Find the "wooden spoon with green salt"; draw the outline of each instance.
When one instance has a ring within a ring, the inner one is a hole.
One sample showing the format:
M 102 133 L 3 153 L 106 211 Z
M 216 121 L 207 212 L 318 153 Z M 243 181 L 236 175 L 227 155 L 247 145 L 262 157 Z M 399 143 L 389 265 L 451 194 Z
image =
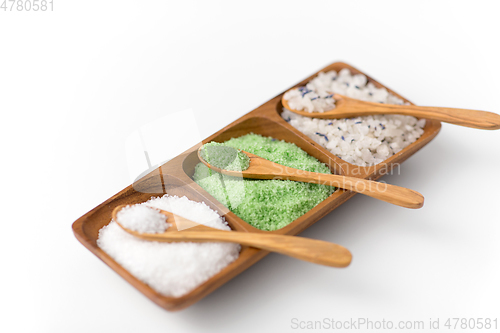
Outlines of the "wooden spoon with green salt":
M 345 267 L 349 265 L 352 259 L 351 252 L 342 246 L 324 241 L 294 236 L 281 235 L 270 233 L 256 233 L 221 230 L 202 225 L 161 209 L 151 208 L 151 212 L 144 216 L 144 224 L 154 219 L 154 214 L 162 213 L 167 218 L 164 222 L 165 226 L 161 228 L 159 233 L 143 233 L 127 228 L 125 212 L 117 214 L 128 205 L 119 205 L 112 211 L 112 219 L 124 230 L 134 236 L 148 241 L 171 242 L 223 242 L 236 243 L 286 255 L 309 262 L 334 267 Z M 136 226 L 138 217 L 134 215 L 135 222 L 130 227 Z M 151 229 L 151 226 L 146 226 L 146 229 Z
M 310 112 L 293 109 L 283 95 L 282 99 L 282 103 L 285 108 L 299 115 L 307 117 L 327 119 L 338 119 L 381 114 L 397 114 L 413 116 L 419 118 L 432 119 L 457 125 L 479 129 L 492 130 L 500 129 L 500 115 L 495 113 L 484 111 L 465 109 L 438 107 L 421 106 L 411 105 L 398 105 L 369 102 L 364 101 L 337 94 L 333 94 L 327 97 L 335 99 L 335 108 L 322 112 Z
M 332 186 L 367 195 L 377 199 L 403 207 L 415 209 L 423 206 L 424 198 L 421 194 L 413 190 L 397 186 L 354 177 L 348 177 L 340 175 L 317 173 L 296 169 L 272 162 L 259 156 L 218 143 L 212 142 L 201 146 L 198 150 L 199 159 L 209 168 L 226 175 L 254 179 L 283 179 L 295 181 L 313 183 Z

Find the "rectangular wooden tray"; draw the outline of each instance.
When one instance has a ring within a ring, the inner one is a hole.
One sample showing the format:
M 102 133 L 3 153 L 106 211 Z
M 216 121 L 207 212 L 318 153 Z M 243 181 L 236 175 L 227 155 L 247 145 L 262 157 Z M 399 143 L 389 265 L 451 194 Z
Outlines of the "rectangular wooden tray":
M 112 210 L 118 205 L 145 202 L 153 196 L 159 196 L 167 193 L 172 195 L 185 196 L 192 200 L 205 203 L 225 217 L 230 227 L 234 230 L 245 232 L 271 232 L 279 234 L 296 235 L 352 197 L 355 193 L 339 189 L 311 210 L 285 227 L 275 231 L 262 231 L 251 226 L 226 208 L 191 179 L 195 165 L 199 162 L 196 151 L 200 145 L 212 141 L 220 142 L 252 132 L 293 143 L 322 162 L 327 164 L 334 173 L 374 180 L 389 172 L 433 139 L 438 133 L 441 127 L 441 122 L 427 120 L 422 136 L 415 142 L 383 162 L 372 167 L 359 167 L 346 162 L 332 154 L 311 139 L 288 124 L 280 115 L 282 111 L 281 98 L 284 92 L 207 138 L 202 142 L 161 166 L 133 184 L 124 189 L 87 213 L 74 222 L 73 229 L 76 238 L 87 248 L 138 290 L 157 304 L 167 310 L 174 311 L 188 307 L 212 292 L 268 254 L 266 251 L 248 247 L 242 247 L 239 258 L 217 274 L 184 296 L 176 298 L 163 296 L 133 276 L 98 247 L 96 243 L 99 230 L 110 222 Z M 320 70 L 324 72 L 331 70 L 339 71 L 347 67 L 351 72 L 365 74 L 345 63 L 336 62 Z M 378 87 L 383 87 L 393 94 L 409 102 L 403 97 L 367 76 L 369 81 Z M 317 75 L 319 71 L 298 83 L 294 87 L 303 85 Z

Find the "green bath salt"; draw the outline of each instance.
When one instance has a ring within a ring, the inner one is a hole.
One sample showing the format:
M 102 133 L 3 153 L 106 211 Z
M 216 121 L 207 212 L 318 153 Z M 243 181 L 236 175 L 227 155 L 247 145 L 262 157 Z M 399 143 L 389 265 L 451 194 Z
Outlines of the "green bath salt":
M 256 228 L 269 231 L 276 230 L 284 227 L 307 212 L 329 196 L 336 188 L 325 185 L 297 182 L 286 180 L 257 180 L 223 175 L 210 169 L 201 162 L 195 168 L 193 179 L 204 189 L 228 208 L 239 217 Z M 320 173 L 331 174 L 330 168 L 305 152 L 294 144 L 251 133 L 241 137 L 228 140 L 222 145 L 246 151 L 279 164 L 298 169 Z M 227 163 L 226 157 L 221 157 L 222 163 Z

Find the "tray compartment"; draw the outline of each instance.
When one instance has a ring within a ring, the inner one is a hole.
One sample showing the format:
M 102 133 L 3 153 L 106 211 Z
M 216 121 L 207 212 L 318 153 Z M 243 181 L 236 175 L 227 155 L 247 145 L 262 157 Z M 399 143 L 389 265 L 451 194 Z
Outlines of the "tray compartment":
M 271 119 L 263 117 L 250 117 L 234 125 L 230 125 L 217 135 L 209 140 L 204 140 L 203 144 L 211 141 L 222 142 L 251 133 L 258 134 L 295 144 L 309 154 L 328 166 L 332 173 L 342 175 L 344 172 L 336 160 L 326 155 L 315 147 L 301 138 L 284 126 Z M 231 212 L 227 214 L 228 218 L 232 220 L 238 225 L 245 225 L 245 230 L 252 232 L 269 232 L 283 234 L 291 234 L 309 218 L 317 206 L 283 228 L 273 231 L 263 231 L 252 226 Z M 194 173 L 194 169 L 196 164 L 200 163 L 196 149 L 189 154 L 184 159 L 182 165 L 185 174 L 191 178 Z M 326 200 L 330 206 L 345 192 L 338 189 L 321 203 L 322 205 Z M 212 200 L 217 201 L 216 199 L 195 183 L 197 191 L 203 192 L 204 196 L 208 197 Z
M 161 295 L 143 282 L 137 279 L 97 246 L 97 242 L 99 230 L 111 221 L 111 213 L 116 206 L 123 204 L 134 204 L 147 201 L 153 196 L 160 196 L 166 193 L 170 195 L 185 196 L 194 201 L 204 202 L 213 209 L 218 210 L 215 206 L 201 194 L 192 189 L 189 185 L 178 178 L 170 175 L 162 175 L 159 167 L 147 176 L 127 188 L 83 216 L 73 224 L 73 230 L 77 238 L 81 243 L 139 291 L 163 308 L 173 311 L 182 309 L 197 301 L 229 280 L 267 254 L 267 252 L 243 246 L 237 259 L 219 272 L 184 296 L 176 298 Z M 238 225 L 234 225 L 230 219 L 225 219 L 233 230 L 244 231 Z
M 437 135 L 441 127 L 441 123 L 434 120 L 426 120 L 426 124 L 424 128 L 424 132 L 419 139 L 391 157 L 376 165 L 367 167 L 357 166 L 338 158 L 326 149 L 316 143 L 309 137 L 293 127 L 280 116 L 283 111 L 283 107 L 281 100 L 283 94 L 279 95 L 274 103 L 275 111 L 278 115 L 280 119 L 278 121 L 303 139 L 311 143 L 315 143 L 319 150 L 331 158 L 337 158 L 337 162 L 345 170 L 346 175 L 363 178 L 373 179 L 375 180 L 388 173 L 400 164 L 410 156 L 407 152 L 414 152 L 419 149 Z M 345 68 L 349 69 L 353 74 L 362 74 L 366 76 L 369 82 L 373 83 L 378 88 L 384 88 L 392 94 L 413 105 L 413 103 L 357 69 L 347 64 L 339 62 L 330 65 L 321 70 L 288 89 L 287 90 L 307 84 L 312 79 L 317 76 L 319 72 L 327 72 L 331 70 L 338 72 Z

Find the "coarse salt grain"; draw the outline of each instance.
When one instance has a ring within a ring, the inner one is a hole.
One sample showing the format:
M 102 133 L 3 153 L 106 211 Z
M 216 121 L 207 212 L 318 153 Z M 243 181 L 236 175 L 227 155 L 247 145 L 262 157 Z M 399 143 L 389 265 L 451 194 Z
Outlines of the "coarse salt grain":
M 179 297 L 186 294 L 210 278 L 236 259 L 239 255 L 240 245 L 232 243 L 218 243 L 206 242 L 202 243 L 182 242 L 170 243 L 141 240 L 129 234 L 118 226 L 116 222 L 112 221 L 99 231 L 97 245 L 130 273 L 162 295 L 174 297 Z M 184 197 L 164 195 L 163 197 L 153 198 L 141 205 L 162 209 L 198 223 L 222 230 L 231 230 L 223 218 L 205 204 L 192 201 Z
M 281 115 L 287 122 L 338 157 L 345 161 L 358 166 L 371 166 L 382 162 L 417 140 L 424 133 L 425 119 L 418 119 L 412 116 L 394 115 L 377 115 L 343 119 L 324 119 L 304 117 L 294 113 L 284 108 Z M 352 75 L 348 69 L 342 69 L 338 74 L 334 71 L 320 74 L 306 85 L 306 89 L 312 91 L 298 98 L 299 89 L 295 89 L 285 94 L 285 98 L 290 98 L 289 103 L 290 107 L 299 110 L 305 110 L 309 112 L 323 112 L 335 107 L 327 107 L 316 99 L 311 101 L 311 97 L 314 92 L 319 96 L 327 96 L 332 93 L 336 93 L 366 101 L 401 105 L 405 104 L 403 100 L 391 94 L 384 88 L 377 88 L 371 83 L 367 83 L 367 77 L 361 74 Z M 326 98 L 330 104 L 331 98 Z
M 145 205 L 138 204 L 136 205 L 128 206 L 121 209 L 116 216 L 119 223 L 124 227 L 140 233 L 163 233 L 167 228 L 171 226 L 167 221 L 166 223 L 167 217 L 155 209 L 148 207 Z

